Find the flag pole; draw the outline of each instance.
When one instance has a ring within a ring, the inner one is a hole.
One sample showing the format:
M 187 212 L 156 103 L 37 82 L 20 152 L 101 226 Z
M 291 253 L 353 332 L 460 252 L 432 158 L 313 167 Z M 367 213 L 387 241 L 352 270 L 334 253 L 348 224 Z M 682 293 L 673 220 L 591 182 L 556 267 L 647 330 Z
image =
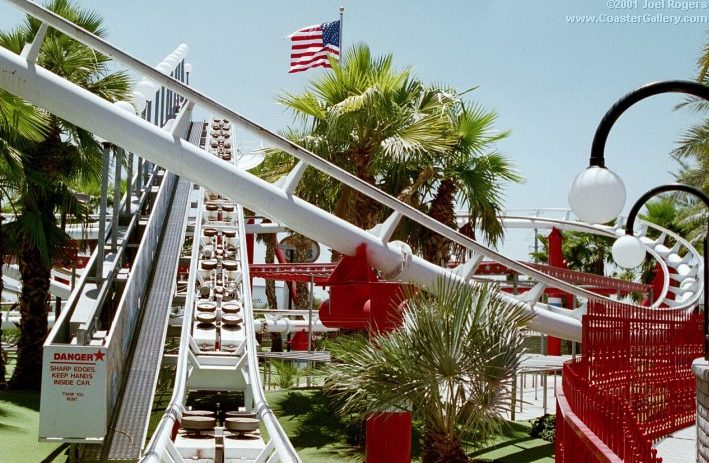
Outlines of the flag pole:
M 344 60 L 344 56 L 343 37 L 342 32 L 343 34 L 343 20 L 344 6 L 340 6 L 339 9 L 340 14 L 339 31 L 339 37 L 340 41 L 339 45 L 340 53 L 340 64 L 343 64 Z

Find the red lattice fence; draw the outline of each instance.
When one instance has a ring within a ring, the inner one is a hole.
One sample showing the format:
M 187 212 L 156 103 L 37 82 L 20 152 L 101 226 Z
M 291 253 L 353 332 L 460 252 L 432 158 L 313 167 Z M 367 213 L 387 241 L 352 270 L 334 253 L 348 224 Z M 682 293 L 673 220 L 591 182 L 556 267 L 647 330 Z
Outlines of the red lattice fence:
M 692 361 L 703 355 L 703 321 L 700 313 L 645 309 L 620 303 L 610 304 L 596 302 L 589 305 L 589 311 L 583 320 L 583 356 L 565 365 L 563 372 L 563 391 L 557 404 L 557 432 L 556 457 L 558 462 L 573 462 L 618 461 L 655 463 L 660 461 L 652 447 L 652 441 L 692 424 L 695 418 L 695 380 L 691 372 Z

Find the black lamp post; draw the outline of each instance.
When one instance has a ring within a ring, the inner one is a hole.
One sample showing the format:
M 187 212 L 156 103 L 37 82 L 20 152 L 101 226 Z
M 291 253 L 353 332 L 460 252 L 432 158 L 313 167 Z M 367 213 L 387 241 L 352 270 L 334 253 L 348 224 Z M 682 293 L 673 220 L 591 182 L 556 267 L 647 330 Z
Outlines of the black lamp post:
M 604 154 L 606 142 L 611 128 L 622 114 L 635 103 L 654 95 L 665 93 L 681 93 L 695 96 L 709 101 L 709 87 L 690 81 L 664 81 L 649 84 L 632 91 L 620 99 L 607 111 L 596 130 L 592 145 L 589 167 L 577 175 L 571 185 L 569 192 L 569 203 L 573 211 L 580 219 L 590 223 L 605 223 L 617 218 L 625 205 L 625 188 L 621 179 L 614 173 L 606 168 Z M 689 186 L 680 184 L 674 184 L 657 187 L 647 192 L 635 203 L 630 213 L 626 227 L 626 236 L 619 240 L 626 240 L 625 250 L 642 260 L 644 253 L 644 246 L 641 252 L 633 252 L 632 239 L 637 240 L 637 244 L 641 244 L 633 235 L 633 225 L 638 212 L 648 198 L 665 191 L 684 191 L 699 197 L 709 208 L 709 198 L 701 191 Z M 707 278 L 709 271 L 707 267 L 707 236 L 704 243 L 704 303 L 705 359 L 709 360 L 709 299 L 706 294 L 708 285 Z
M 606 167 L 604 153 L 606 142 L 611 128 L 622 114 L 629 108 L 636 103 L 651 96 L 664 93 L 680 93 L 697 96 L 709 101 L 709 87 L 690 81 L 666 81 L 648 84 L 629 93 L 617 101 L 606 113 L 597 128 L 592 145 L 589 166 L 576 176 L 571 185 L 569 192 L 569 203 L 571 208 L 581 220 L 590 223 L 606 223 L 618 217 L 625 204 L 625 188 L 621 179 Z
M 668 184 L 653 188 L 641 196 L 632 207 L 627 220 L 625 232 L 627 236 L 633 237 L 633 233 L 634 223 L 637 216 L 642 207 L 649 199 L 658 194 L 671 191 L 680 191 L 692 194 L 702 200 L 709 209 L 709 197 L 699 189 L 683 184 Z M 707 235 L 704 240 L 703 247 L 703 263 L 704 269 L 703 276 L 704 302 L 703 306 L 704 314 L 704 359 L 709 361 L 709 299 L 706 294 L 707 289 L 709 286 L 709 272 L 707 271 L 709 262 L 709 222 L 707 225 Z M 635 267 L 641 263 L 642 259 L 638 262 L 632 260 L 626 263 L 616 258 L 616 262 L 620 265 L 626 267 Z M 644 247 L 640 241 L 636 239 L 637 244 L 644 254 Z

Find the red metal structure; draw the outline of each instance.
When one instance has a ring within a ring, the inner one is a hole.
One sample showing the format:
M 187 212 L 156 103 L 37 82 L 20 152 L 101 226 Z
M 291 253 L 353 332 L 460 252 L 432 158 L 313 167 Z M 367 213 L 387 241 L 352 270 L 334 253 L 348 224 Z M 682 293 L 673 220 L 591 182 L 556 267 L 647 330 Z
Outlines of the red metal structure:
M 563 463 L 618 461 L 656 463 L 661 461 L 652 447 L 653 441 L 692 424 L 695 418 L 695 380 L 691 372 L 691 362 L 703 354 L 703 330 L 702 315 L 698 312 L 650 310 L 623 304 L 601 304 L 592 302 L 583 320 L 583 337 L 584 355 L 575 361 L 566 363 L 563 370 L 563 392 L 558 394 L 557 413 L 556 461 Z

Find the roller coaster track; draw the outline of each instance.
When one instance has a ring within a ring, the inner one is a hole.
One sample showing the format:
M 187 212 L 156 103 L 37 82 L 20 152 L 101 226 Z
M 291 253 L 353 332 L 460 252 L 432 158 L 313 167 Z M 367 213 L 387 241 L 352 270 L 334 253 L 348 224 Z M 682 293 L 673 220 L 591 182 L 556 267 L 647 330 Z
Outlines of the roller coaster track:
M 162 129 L 36 65 L 30 54 L 20 56 L 0 47 L 0 87 L 21 97 L 127 150 L 137 153 L 174 173 L 236 202 L 239 247 L 245 249 L 244 207 L 257 211 L 296 231 L 347 255 L 354 255 L 359 245 L 366 244 L 368 262 L 388 279 L 410 282 L 422 287 L 430 287 L 440 276 L 468 281 L 484 257 L 521 274 L 537 285 L 519 297 L 505 296 L 524 302 L 534 317 L 529 325 L 531 329 L 569 340 L 581 341 L 581 323 L 570 312 L 538 302 L 546 287 L 556 288 L 587 301 L 616 302 L 579 286 L 569 283 L 524 263 L 514 260 L 455 231 L 245 117 L 34 3 L 24 0 L 6 0 L 45 24 L 66 34 L 185 99 L 189 111 L 196 105 L 257 135 L 266 143 L 301 159 L 295 168 L 277 184 L 268 183 L 179 138 L 171 127 L 181 127 L 181 114 L 174 123 Z M 665 304 L 672 310 L 692 309 L 704 292 L 700 276 L 704 270 L 697 253 L 686 241 L 666 230 L 660 229 L 660 237 L 651 240 L 643 227 L 643 241 L 659 263 L 665 276 L 665 286 L 653 304 L 654 310 Z M 306 167 L 314 167 L 394 211 L 390 217 L 372 230 L 363 230 L 295 196 L 295 189 Z M 259 384 L 250 290 L 245 252 L 240 252 L 241 283 L 239 297 L 243 305 L 243 323 L 246 335 L 246 373 L 256 413 L 268 430 L 271 441 L 265 446 L 274 452 L 269 461 L 300 461 L 266 404 Z M 201 362 L 187 349 L 195 307 L 189 302 L 185 307 L 178 370 L 181 389 L 176 388 L 171 405 L 146 451 L 144 461 L 182 460 L 171 439 L 172 425 L 181 419 L 188 371 Z M 402 217 L 407 217 L 470 251 L 471 259 L 452 270 L 434 265 L 413 254 L 405 243 L 391 241 L 392 234 Z M 616 227 L 591 226 L 574 220 L 537 217 L 505 217 L 507 228 L 520 227 L 535 229 L 555 227 L 564 230 L 584 231 L 612 237 L 621 235 L 620 220 Z M 190 271 L 190 285 L 195 283 L 199 270 Z M 670 249 L 664 245 L 667 236 L 676 242 Z

